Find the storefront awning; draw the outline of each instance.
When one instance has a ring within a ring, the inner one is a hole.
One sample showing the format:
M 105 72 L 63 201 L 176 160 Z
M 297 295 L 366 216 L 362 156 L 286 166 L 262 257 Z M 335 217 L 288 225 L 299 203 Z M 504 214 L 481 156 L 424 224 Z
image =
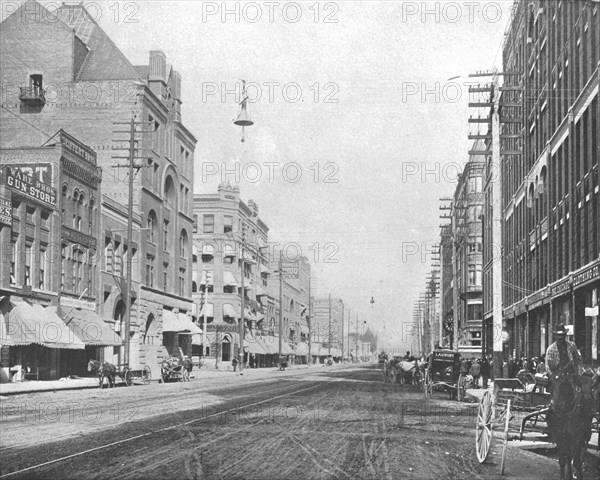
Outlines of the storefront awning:
M 45 308 L 40 305 L 32 306 L 24 302 L 19 302 L 10 312 L 8 316 L 7 337 L 12 341 L 12 345 L 22 345 L 39 344 L 49 348 L 76 349 L 84 349 L 85 345 L 83 341 L 69 329 L 60 317 L 56 314 L 56 307 L 49 307 Z
M 12 337 L 8 332 L 8 314 L 4 314 L 0 311 L 0 346 L 11 346 L 16 345 Z
M 233 286 L 237 287 L 238 283 L 235 278 L 232 272 L 228 271 L 224 271 L 223 274 L 223 282 L 224 286 Z
M 257 354 L 261 355 L 268 354 L 265 347 L 264 343 L 260 342 L 257 338 L 250 335 L 247 335 L 245 338 L 244 350 L 252 354 Z
M 121 346 L 123 342 L 119 335 L 103 320 L 94 312 L 89 310 L 84 310 L 74 309 L 67 313 L 68 317 L 64 319 L 66 324 L 73 332 L 77 336 L 87 345 L 102 346 Z
M 168 310 L 163 310 L 163 332 L 172 332 L 188 334 L 202 333 L 202 330 L 192 322 L 190 318 L 183 314 L 177 314 Z
M 223 316 L 226 317 L 234 318 L 238 318 L 240 317 L 239 313 L 235 311 L 234 307 L 230 304 L 226 303 L 224 304 L 223 305 Z

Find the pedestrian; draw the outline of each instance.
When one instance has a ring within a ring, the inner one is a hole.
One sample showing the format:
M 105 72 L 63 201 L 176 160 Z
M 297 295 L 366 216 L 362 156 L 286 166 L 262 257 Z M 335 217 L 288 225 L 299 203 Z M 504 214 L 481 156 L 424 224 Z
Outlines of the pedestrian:
M 474 388 L 479 388 L 479 380 L 481 372 L 481 368 L 480 361 L 479 359 L 476 361 L 472 362 L 469 372 L 469 373 L 473 378 L 473 384 Z
M 237 357 L 236 359 L 235 356 L 232 360 L 233 371 L 236 372 L 237 367 L 238 363 Z
M 491 366 L 488 360 L 487 355 L 483 355 L 481 361 L 480 367 L 480 371 L 482 379 L 482 387 L 485 389 L 489 388 L 488 387 L 488 381 L 490 374 Z

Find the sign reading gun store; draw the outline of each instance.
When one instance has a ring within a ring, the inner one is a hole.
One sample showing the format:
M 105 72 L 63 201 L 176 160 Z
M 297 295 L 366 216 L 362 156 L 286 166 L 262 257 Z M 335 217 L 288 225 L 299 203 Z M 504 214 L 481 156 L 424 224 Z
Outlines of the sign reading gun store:
M 3 183 L 12 190 L 22 195 L 29 197 L 45 206 L 55 209 L 57 204 L 57 193 L 56 189 L 32 176 L 26 173 L 16 165 L 12 165 L 4 167 L 3 178 Z

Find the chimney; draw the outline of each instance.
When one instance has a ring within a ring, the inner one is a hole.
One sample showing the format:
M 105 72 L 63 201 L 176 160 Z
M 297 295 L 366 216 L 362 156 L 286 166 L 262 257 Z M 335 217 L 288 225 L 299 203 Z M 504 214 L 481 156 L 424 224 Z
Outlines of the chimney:
M 166 55 L 162 51 L 154 50 L 150 51 L 149 66 L 149 81 L 161 81 L 166 83 Z

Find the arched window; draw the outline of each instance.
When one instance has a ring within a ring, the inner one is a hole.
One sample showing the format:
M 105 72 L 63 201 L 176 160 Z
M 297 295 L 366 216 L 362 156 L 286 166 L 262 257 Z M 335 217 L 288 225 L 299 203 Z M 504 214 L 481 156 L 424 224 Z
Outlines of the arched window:
M 194 281 L 192 281 L 192 293 L 197 293 L 198 289 L 197 291 L 197 283 Z
M 89 233 L 89 235 L 93 236 L 94 232 L 94 211 L 95 201 L 92 197 L 89 202 L 88 211 Z
M 67 185 L 63 185 L 62 190 L 61 210 L 62 216 L 62 223 L 65 224 L 66 216 L 67 199 L 68 187 Z
M 164 187 L 164 198 L 165 204 L 168 208 L 177 209 L 177 193 L 174 182 L 171 176 L 167 176 Z
M 186 230 L 182 230 L 180 236 L 180 240 L 179 251 L 180 257 L 187 258 L 188 248 L 188 238 Z
M 73 251 L 72 264 L 73 268 L 72 273 L 72 292 L 79 293 L 83 292 L 82 287 L 83 272 L 84 254 L 85 253 L 81 250 L 76 247 Z
M 153 243 L 157 242 L 157 218 L 156 214 L 153 209 L 148 213 L 147 222 L 147 238 L 148 242 Z

